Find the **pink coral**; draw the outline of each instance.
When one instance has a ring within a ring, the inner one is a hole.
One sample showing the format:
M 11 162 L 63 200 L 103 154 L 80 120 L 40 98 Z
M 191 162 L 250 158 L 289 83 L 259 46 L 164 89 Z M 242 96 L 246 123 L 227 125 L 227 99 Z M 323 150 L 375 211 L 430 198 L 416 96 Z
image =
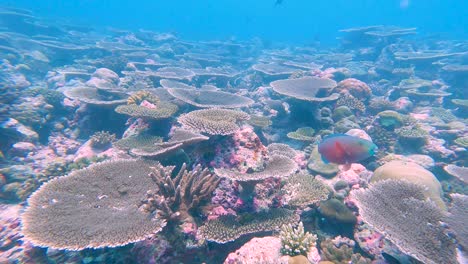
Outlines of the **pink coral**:
M 349 78 L 339 82 L 334 90 L 335 91 L 346 95 L 350 95 L 356 98 L 363 100 L 368 100 L 371 96 L 372 92 L 369 86 L 365 83 L 359 80 L 353 78 Z
M 227 138 L 215 146 L 215 156 L 209 165 L 219 168 L 237 168 L 240 172 L 255 171 L 263 169 L 264 163 L 267 156 L 267 148 L 262 143 L 260 139 L 250 126 L 244 126 L 233 134 L 232 137 Z
M 254 238 L 245 244 L 239 249 L 234 252 L 229 254 L 227 258 L 225 259 L 224 264 L 252 264 L 261 263 L 280 264 L 284 264 L 288 263 L 288 257 L 281 257 L 280 253 L 281 243 L 280 239 L 276 237 L 265 237 L 261 238 Z

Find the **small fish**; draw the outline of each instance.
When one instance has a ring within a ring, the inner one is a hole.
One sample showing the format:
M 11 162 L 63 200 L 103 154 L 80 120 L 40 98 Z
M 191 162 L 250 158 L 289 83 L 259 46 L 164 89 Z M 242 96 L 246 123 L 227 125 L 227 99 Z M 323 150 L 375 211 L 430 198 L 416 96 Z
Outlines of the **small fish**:
M 348 164 L 358 162 L 366 159 L 374 155 L 377 148 L 375 144 L 370 141 L 357 137 L 344 134 L 334 134 L 324 138 L 318 145 L 318 150 L 321 155 L 322 159 L 325 163 Z

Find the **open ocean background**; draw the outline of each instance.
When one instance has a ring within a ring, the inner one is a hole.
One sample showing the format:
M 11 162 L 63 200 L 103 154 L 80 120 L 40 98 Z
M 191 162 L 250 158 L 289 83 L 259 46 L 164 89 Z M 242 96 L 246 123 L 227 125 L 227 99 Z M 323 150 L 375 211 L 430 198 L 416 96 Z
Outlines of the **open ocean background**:
M 283 0 L 280 5 L 275 5 L 275 0 L 166 0 L 146 0 L 142 1 L 114 0 L 2 0 L 0 5 L 25 8 L 33 11 L 36 15 L 53 19 L 66 19 L 76 23 L 81 23 L 96 27 L 113 27 L 132 30 L 143 29 L 177 33 L 181 38 L 194 40 L 235 38 L 240 40 L 258 37 L 266 41 L 274 41 L 307 44 L 320 42 L 322 44 L 335 44 L 339 29 L 361 26 L 382 24 L 404 27 L 417 27 L 420 36 L 437 33 L 436 37 L 455 39 L 464 39 L 468 37 L 468 1 L 464 0 L 332 0 Z

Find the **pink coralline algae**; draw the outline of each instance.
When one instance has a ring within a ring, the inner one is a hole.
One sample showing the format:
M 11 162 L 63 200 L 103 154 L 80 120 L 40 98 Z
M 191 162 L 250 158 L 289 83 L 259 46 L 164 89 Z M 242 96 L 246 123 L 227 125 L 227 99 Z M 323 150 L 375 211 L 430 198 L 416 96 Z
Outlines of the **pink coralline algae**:
M 16 261 L 20 261 L 22 263 L 35 263 L 32 260 L 32 255 L 39 249 L 34 248 L 30 243 L 21 241 L 22 237 L 20 230 L 20 217 L 21 205 L 0 205 L 0 263 L 16 263 Z
M 242 246 L 241 248 L 234 252 L 229 254 L 223 264 L 254 264 L 259 263 L 280 264 L 284 264 L 288 263 L 288 258 L 290 257 L 284 256 L 282 257 L 280 253 L 281 243 L 280 239 L 276 237 L 265 237 L 261 238 L 254 238 Z
M 91 140 L 89 140 L 79 148 L 75 155 L 74 160 L 75 161 L 77 161 L 83 158 L 87 158 L 89 159 L 93 157 L 98 157 L 119 158 L 130 158 L 130 156 L 124 151 L 120 150 L 116 148 L 110 148 L 106 150 L 102 150 L 94 148 L 90 145 L 92 145 Z
M 347 182 L 349 186 L 359 188 L 359 186 L 367 185 L 367 184 L 369 180 L 372 175 L 372 172 L 368 171 L 363 165 L 356 163 L 354 163 L 348 166 L 344 165 L 340 165 L 340 170 L 335 178 L 337 178 L 340 180 Z
M 255 133 L 251 127 L 245 126 L 234 133 L 232 137 L 227 139 L 216 146 L 216 155 L 211 165 L 215 167 L 233 168 L 233 167 L 237 168 L 239 172 L 256 171 L 263 169 L 265 157 L 267 153 L 267 149 L 261 142 L 260 138 Z
M 354 238 L 357 242 L 362 250 L 368 254 L 375 257 L 380 256 L 385 244 L 384 243 L 384 236 L 377 232 L 371 229 L 368 225 L 362 223 L 356 226 L 356 230 L 357 230 L 354 234 Z

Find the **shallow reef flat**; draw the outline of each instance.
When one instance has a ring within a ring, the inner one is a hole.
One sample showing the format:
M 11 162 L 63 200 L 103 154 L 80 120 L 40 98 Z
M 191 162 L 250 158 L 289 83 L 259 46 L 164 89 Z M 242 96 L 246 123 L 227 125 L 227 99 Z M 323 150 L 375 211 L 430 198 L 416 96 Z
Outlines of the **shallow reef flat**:
M 0 263 L 281 263 L 409 263 L 444 264 L 467 263 L 467 212 L 468 118 L 466 90 L 468 83 L 468 41 L 439 39 L 419 34 L 416 28 L 373 26 L 343 29 L 338 47 L 273 43 L 260 40 L 219 40 L 197 41 L 183 39 L 174 34 L 140 30 L 97 29 L 46 20 L 26 10 L 0 7 L 0 202 Z

